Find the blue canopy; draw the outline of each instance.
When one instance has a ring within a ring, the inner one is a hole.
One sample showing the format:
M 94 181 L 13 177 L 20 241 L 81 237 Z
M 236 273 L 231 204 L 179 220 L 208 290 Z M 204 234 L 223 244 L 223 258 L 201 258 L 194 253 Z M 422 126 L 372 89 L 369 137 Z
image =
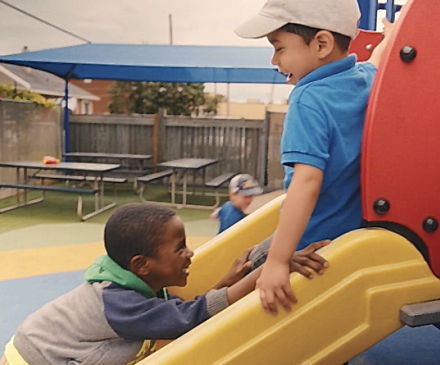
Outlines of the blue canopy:
M 66 80 L 64 118 L 64 152 L 70 152 L 70 134 L 68 106 L 68 79 L 91 79 L 164 82 L 215 83 L 286 83 L 285 77 L 278 72 L 275 66 L 271 65 L 272 49 L 268 47 L 235 47 L 201 46 L 143 45 L 109 44 L 86 44 L 4 56 L 0 56 L 0 62 L 29 67 L 52 73 Z
M 205 46 L 142 45 L 108 44 L 85 44 L 81 45 L 1 56 L 0 62 L 9 63 L 39 69 L 59 76 L 66 80 L 73 78 L 78 79 L 99 79 L 135 81 L 217 83 L 285 83 L 285 77 L 278 73 L 275 66 L 270 63 L 273 51 L 268 47 L 239 47 Z

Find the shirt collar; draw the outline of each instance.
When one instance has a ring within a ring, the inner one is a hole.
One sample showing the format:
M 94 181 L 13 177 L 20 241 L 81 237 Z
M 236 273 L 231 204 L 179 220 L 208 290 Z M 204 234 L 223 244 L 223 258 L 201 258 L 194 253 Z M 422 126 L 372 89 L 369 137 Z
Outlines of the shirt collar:
M 318 80 L 324 79 L 325 78 L 345 71 L 355 66 L 357 59 L 356 55 L 353 54 L 335 62 L 330 63 L 320 67 L 310 73 L 301 79 L 297 84 L 294 90 L 297 88 Z

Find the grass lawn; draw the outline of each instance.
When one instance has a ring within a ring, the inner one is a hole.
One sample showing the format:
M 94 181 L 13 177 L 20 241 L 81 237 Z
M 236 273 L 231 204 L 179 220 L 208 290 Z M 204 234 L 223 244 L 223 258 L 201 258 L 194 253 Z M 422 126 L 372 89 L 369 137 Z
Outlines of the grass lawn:
M 39 203 L 0 214 L 0 233 L 39 224 L 50 223 L 67 223 L 80 222 L 76 214 L 77 198 L 77 194 L 71 194 L 48 192 L 44 201 Z M 136 202 L 140 202 L 139 196 L 134 194 L 131 183 L 117 186 L 118 197 L 117 200 L 117 206 L 128 203 Z M 174 209 L 179 216 L 186 222 L 200 220 L 209 218 L 211 210 L 183 209 Z M 144 195 L 145 199 L 156 201 L 170 201 L 170 196 L 165 186 L 160 185 L 149 185 L 147 191 Z M 192 196 L 188 195 L 187 200 L 188 204 L 197 204 L 214 205 L 214 197 Z M 115 207 L 94 217 L 84 223 L 105 223 Z M 93 210 L 94 200 L 93 196 L 83 196 L 83 213 L 85 214 Z M 16 199 L 14 196 L 0 201 L 0 208 L 2 208 L 15 203 Z M 112 186 L 106 186 L 106 203 L 110 202 L 113 196 Z M 41 192 L 35 191 L 28 193 L 28 200 L 41 196 Z M 177 201 L 180 202 L 181 196 L 177 195 Z M 224 197 L 221 204 L 227 199 Z

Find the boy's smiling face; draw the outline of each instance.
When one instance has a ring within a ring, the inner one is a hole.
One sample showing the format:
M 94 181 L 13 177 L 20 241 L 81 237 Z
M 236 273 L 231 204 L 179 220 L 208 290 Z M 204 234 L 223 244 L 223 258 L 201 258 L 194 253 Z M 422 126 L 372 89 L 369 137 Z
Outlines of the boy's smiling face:
M 189 267 L 191 263 L 191 258 L 194 253 L 191 249 L 186 246 L 186 238 L 184 225 L 180 217 L 176 215 L 167 223 L 163 229 L 163 234 L 158 239 L 162 242 L 157 249 L 156 254 L 154 258 L 147 258 L 148 273 L 140 277 L 156 292 L 165 287 L 174 286 L 185 286 L 187 282 L 187 278 L 189 274 Z
M 305 42 L 299 35 L 280 30 L 277 30 L 267 35 L 267 38 L 274 48 L 274 54 L 271 62 L 278 67 L 279 72 L 287 75 L 287 82 L 290 84 L 296 85 L 302 78 L 319 67 L 320 67 L 320 58 L 315 39 L 308 45 Z

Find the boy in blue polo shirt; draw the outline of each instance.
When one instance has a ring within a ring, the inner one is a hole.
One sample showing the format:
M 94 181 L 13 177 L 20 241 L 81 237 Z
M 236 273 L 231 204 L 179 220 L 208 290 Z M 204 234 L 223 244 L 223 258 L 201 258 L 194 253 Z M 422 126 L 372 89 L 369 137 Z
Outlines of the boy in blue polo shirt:
M 360 13 L 357 0 L 268 0 L 257 15 L 236 29 L 236 33 L 243 38 L 259 38 L 266 37 L 275 49 L 272 64 L 276 65 L 279 71 L 287 75 L 287 82 L 296 85 L 289 98 L 289 108 L 285 118 L 281 147 L 282 153 L 281 163 L 285 166 L 285 177 L 284 186 L 287 191 L 279 223 L 271 244 L 265 266 L 257 283 L 263 308 L 268 312 L 276 315 L 275 297 L 279 300 L 286 311 L 290 311 L 290 302 L 296 302 L 289 280 L 288 263 L 297 248 L 301 249 L 313 242 L 325 239 L 333 239 L 349 231 L 359 228 L 361 223 L 360 172 L 360 160 L 361 144 L 366 108 L 373 79 L 386 42 L 377 46 L 368 62 L 358 63 L 355 55 L 347 55 L 351 40 L 357 36 Z

